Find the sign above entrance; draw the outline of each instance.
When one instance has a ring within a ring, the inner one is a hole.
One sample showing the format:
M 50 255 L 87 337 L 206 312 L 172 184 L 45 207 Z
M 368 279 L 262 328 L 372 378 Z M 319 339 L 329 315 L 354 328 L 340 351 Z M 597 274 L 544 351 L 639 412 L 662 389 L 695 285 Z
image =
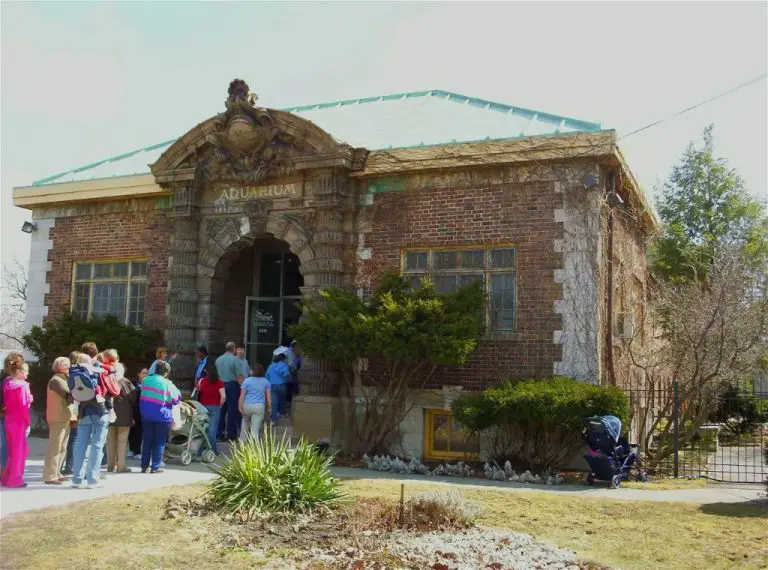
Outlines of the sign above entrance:
M 297 199 L 303 197 L 303 184 L 300 182 L 292 182 L 290 183 L 276 184 L 253 186 L 224 187 L 217 190 L 217 202 L 227 202 L 251 200 L 276 199 L 286 198 L 293 199 Z

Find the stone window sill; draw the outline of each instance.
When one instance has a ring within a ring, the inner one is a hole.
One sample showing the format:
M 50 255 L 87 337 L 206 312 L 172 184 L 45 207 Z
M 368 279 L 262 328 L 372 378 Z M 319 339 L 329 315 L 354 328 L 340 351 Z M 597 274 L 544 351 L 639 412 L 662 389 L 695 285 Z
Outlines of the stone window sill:
M 487 330 L 483 338 L 484 340 L 499 341 L 522 341 L 523 337 L 522 333 L 518 331 L 499 331 Z

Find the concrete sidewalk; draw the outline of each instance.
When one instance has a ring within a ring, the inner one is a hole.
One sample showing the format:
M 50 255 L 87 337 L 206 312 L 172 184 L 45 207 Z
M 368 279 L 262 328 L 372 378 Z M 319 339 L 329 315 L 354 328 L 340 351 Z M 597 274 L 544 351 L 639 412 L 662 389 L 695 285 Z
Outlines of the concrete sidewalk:
M 29 457 L 26 464 L 25 480 L 28 484 L 26 488 L 12 489 L 0 489 L 0 519 L 15 513 L 62 505 L 115 495 L 134 493 L 171 486 L 191 484 L 209 480 L 213 475 L 208 467 L 200 463 L 194 463 L 187 467 L 183 467 L 177 464 L 169 464 L 163 474 L 141 474 L 139 462 L 128 458 L 127 465 L 134 468 L 135 473 L 109 474 L 103 479 L 99 488 L 93 489 L 74 488 L 68 482 L 61 486 L 45 485 L 41 479 L 47 440 L 38 438 L 29 438 Z
M 129 460 L 128 464 L 136 470 L 133 474 L 109 474 L 98 489 L 72 488 L 68 483 L 62 486 L 45 485 L 42 481 L 42 469 L 47 440 L 30 437 L 30 456 L 27 462 L 26 480 L 29 486 L 22 489 L 0 489 L 0 518 L 17 513 L 110 496 L 127 494 L 162 488 L 208 481 L 214 476 L 208 467 L 197 462 L 185 467 L 170 463 L 163 474 L 150 475 L 138 473 L 138 461 Z M 462 488 L 496 489 L 508 492 L 533 493 L 551 493 L 590 498 L 607 498 L 621 500 L 634 500 L 682 502 L 705 504 L 716 503 L 737 503 L 757 500 L 764 494 L 762 486 L 729 486 L 714 484 L 706 488 L 662 491 L 619 488 L 615 490 L 600 486 L 590 487 L 572 485 L 550 486 L 531 485 L 475 479 L 399 475 L 345 467 L 334 467 L 333 472 L 340 478 L 362 480 L 377 480 L 385 479 L 410 483 L 431 483 Z
M 544 493 L 591 498 L 597 498 L 623 500 L 635 500 L 659 502 L 681 502 L 702 504 L 747 502 L 759 500 L 765 496 L 764 487 L 756 485 L 726 485 L 714 483 L 705 488 L 669 490 L 655 490 L 620 488 L 612 489 L 606 484 L 596 483 L 594 487 L 570 485 L 546 486 L 542 485 L 494 481 L 482 479 L 465 479 L 450 477 L 411 475 L 403 475 L 344 467 L 336 467 L 332 469 L 339 478 L 367 480 L 386 479 L 411 484 L 438 483 L 442 485 L 489 490 L 500 490 L 508 492 L 533 493 Z

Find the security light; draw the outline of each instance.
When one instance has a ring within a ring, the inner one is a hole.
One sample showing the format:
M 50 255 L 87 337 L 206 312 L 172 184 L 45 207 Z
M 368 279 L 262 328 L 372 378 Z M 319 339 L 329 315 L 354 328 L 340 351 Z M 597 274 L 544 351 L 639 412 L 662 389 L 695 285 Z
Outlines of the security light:
M 620 206 L 625 202 L 618 194 L 615 190 L 608 193 L 606 197 L 607 202 L 610 208 L 615 208 Z
M 25 233 L 31 234 L 33 232 L 37 230 L 37 225 L 31 222 L 27 221 L 25 221 L 22 226 L 21 230 Z
M 599 182 L 596 176 L 592 175 L 586 175 L 582 178 L 582 182 L 586 190 L 589 190 L 599 186 Z

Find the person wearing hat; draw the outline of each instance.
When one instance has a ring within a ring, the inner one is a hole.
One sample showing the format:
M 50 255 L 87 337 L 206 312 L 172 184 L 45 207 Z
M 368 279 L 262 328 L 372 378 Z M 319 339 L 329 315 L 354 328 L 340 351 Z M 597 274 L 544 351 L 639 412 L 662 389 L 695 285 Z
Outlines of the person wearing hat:
M 265 376 L 270 383 L 271 391 L 271 421 L 273 425 L 278 421 L 279 417 L 285 415 L 285 403 L 288 383 L 290 382 L 291 374 L 290 370 L 286 362 L 286 353 L 288 349 L 282 346 L 274 350 L 272 362 L 267 369 Z

